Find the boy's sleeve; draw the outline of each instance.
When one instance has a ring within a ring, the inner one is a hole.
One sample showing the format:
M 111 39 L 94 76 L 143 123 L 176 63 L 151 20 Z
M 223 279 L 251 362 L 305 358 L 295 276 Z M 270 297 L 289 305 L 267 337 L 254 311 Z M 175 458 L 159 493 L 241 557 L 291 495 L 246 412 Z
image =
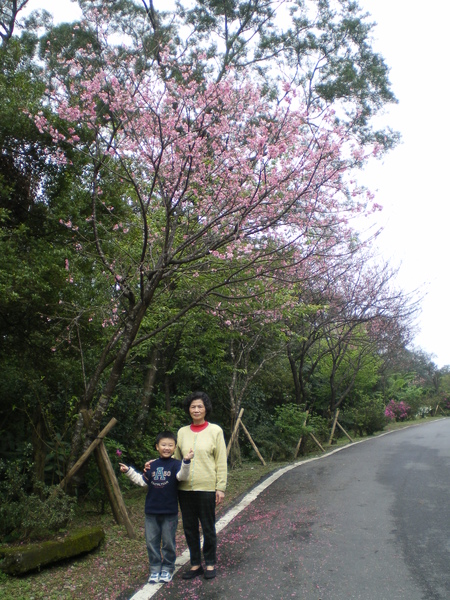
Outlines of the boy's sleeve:
M 142 487 L 147 487 L 148 484 L 141 473 L 138 473 L 133 467 L 129 467 L 128 471 L 124 474 L 134 483 Z
M 180 469 L 177 474 L 176 477 L 178 481 L 184 481 L 188 480 L 190 471 L 190 467 L 191 461 L 187 462 L 183 461 L 182 460 L 181 465 Z

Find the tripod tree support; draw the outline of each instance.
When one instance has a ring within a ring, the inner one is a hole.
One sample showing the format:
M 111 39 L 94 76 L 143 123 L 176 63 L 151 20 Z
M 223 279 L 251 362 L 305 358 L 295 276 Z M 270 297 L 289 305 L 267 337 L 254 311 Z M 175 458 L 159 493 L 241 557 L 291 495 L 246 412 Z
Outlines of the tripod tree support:
M 297 458 L 301 445 L 303 438 L 303 434 L 302 434 L 299 440 L 294 454 L 294 458 Z M 306 412 L 306 416 L 303 425 L 303 427 L 305 427 L 309 416 L 309 408 Z
M 315 436 L 310 432 L 309 434 L 310 436 L 316 444 L 321 450 L 322 452 L 326 452 L 325 450 Z
M 339 422 L 337 421 L 336 423 L 337 425 L 340 429 L 346 436 L 350 441 L 351 442 L 353 443 L 354 441 L 350 436 L 345 430 Z
M 331 445 L 334 435 L 337 422 L 340 410 L 338 408 L 335 413 L 335 417 L 334 418 L 330 436 L 328 443 L 328 445 Z
M 129 517 L 121 492 L 118 481 L 103 441 L 107 434 L 114 426 L 118 422 L 114 417 L 92 443 L 66 475 L 66 477 L 60 482 L 60 487 L 64 489 L 69 481 L 88 459 L 93 452 L 105 487 L 105 488 L 115 521 L 120 525 L 125 526 L 128 535 L 131 539 L 135 539 L 136 535 Z M 86 426 L 89 423 L 91 416 L 88 411 L 83 411 L 83 418 Z
M 238 433 L 239 426 L 241 426 L 243 429 L 258 457 L 263 465 L 266 466 L 264 459 L 258 449 L 256 445 L 249 432 L 242 421 L 242 417 L 244 410 L 243 407 L 239 413 L 238 418 L 227 446 L 227 457 L 228 457 L 231 447 Z
M 332 428 L 331 433 L 328 444 L 331 445 L 335 431 L 336 426 L 343 432 L 350 441 L 352 444 L 354 441 L 338 421 L 339 411 L 340 413 L 339 409 L 337 409 L 335 415 Z
M 317 439 L 312 432 L 308 432 L 310 436 L 322 452 L 326 452 L 325 450 Z M 297 458 L 303 438 L 303 434 L 300 438 L 298 443 L 294 454 L 294 458 Z M 306 417 L 303 424 L 303 427 L 305 427 L 309 416 L 309 410 L 307 410 L 306 413 Z
M 94 450 L 103 440 L 109 432 L 115 425 L 117 423 L 117 419 L 113 418 L 110 421 L 97 437 L 90 445 L 69 471 L 64 478 L 60 483 L 60 487 L 64 490 L 70 480 L 86 461 Z
M 233 444 L 238 433 L 239 426 L 241 421 L 244 410 L 243 407 L 240 411 L 237 419 L 231 436 L 227 446 L 227 458 L 229 455 L 229 453 L 231 449 L 232 444 Z

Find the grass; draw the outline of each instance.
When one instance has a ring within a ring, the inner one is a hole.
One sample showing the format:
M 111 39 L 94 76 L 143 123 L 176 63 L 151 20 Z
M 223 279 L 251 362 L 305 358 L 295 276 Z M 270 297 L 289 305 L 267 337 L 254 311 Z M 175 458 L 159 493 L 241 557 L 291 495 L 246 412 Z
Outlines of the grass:
M 101 525 L 105 531 L 105 542 L 95 551 L 82 557 L 20 577 L 7 576 L 0 571 L 0 597 L 4 600 L 67 600 L 71 599 L 114 600 L 120 596 L 126 597 L 126 590 L 137 590 L 145 581 L 148 575 L 148 561 L 144 538 L 143 516 L 146 489 L 142 488 L 134 488 L 123 493 L 130 518 L 138 538 L 133 541 L 127 537 L 125 528 L 116 524 L 108 507 L 105 514 L 100 515 L 89 506 L 83 506 L 77 516 L 74 527 L 89 525 Z M 217 510 L 218 518 L 249 489 L 270 473 L 288 463 L 269 463 L 264 467 L 259 462 L 245 463 L 239 468 L 230 470 L 227 491 L 224 504 Z M 415 422 L 393 423 L 386 426 L 385 432 L 431 421 L 442 417 L 429 417 Z M 186 549 L 182 529 L 180 524 L 177 534 L 177 543 L 178 553 Z M 347 438 L 341 436 L 333 447 L 348 444 Z M 352 435 L 354 442 L 363 439 Z M 307 459 L 314 455 L 308 454 Z

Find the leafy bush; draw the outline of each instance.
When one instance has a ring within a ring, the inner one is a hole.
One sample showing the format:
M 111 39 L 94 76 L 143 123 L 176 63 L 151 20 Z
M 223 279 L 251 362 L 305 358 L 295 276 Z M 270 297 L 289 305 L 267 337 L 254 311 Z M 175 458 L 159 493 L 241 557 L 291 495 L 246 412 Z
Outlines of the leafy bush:
M 278 432 L 274 425 L 273 420 L 267 420 L 252 428 L 251 434 L 259 450 L 265 459 L 271 462 L 287 460 L 292 458 L 292 445 L 287 443 L 280 437 Z M 255 454 L 246 437 L 240 437 L 242 454 L 248 458 L 254 458 Z
M 363 436 L 364 434 L 371 435 L 377 431 L 382 431 L 386 424 L 385 407 L 381 395 L 374 396 L 370 396 L 363 394 L 358 398 L 357 403 L 351 408 L 346 408 L 343 412 L 343 419 L 358 435 Z
M 304 425 L 307 415 L 298 405 L 291 403 L 286 404 L 275 408 L 275 412 L 276 416 L 275 421 L 275 426 L 278 430 L 280 437 L 290 445 L 296 445 L 300 437 L 304 435 L 309 431 L 308 427 Z
M 269 461 L 282 461 L 292 459 L 293 454 L 300 437 L 306 434 L 309 429 L 303 425 L 307 414 L 297 405 L 292 403 L 288 403 L 275 408 L 275 416 L 265 412 L 260 414 L 258 420 L 250 425 L 251 429 L 251 434 L 261 454 Z M 242 451 L 247 455 L 246 450 L 250 450 L 248 456 L 254 455 L 253 449 L 247 447 L 246 438 L 242 436 Z
M 317 445 L 308 434 L 312 433 L 317 440 L 322 443 L 328 442 L 330 431 L 330 426 L 327 418 L 317 415 L 310 415 L 307 422 L 307 426 L 305 428 L 301 449 L 302 454 L 317 451 Z
M 317 415 L 311 415 L 308 420 L 308 431 L 311 431 L 314 435 L 320 442 L 327 442 L 330 434 L 330 428 L 327 418 Z
M 74 515 L 76 500 L 66 495 L 59 486 L 47 486 L 42 483 L 35 483 L 33 492 L 27 493 L 27 486 L 30 482 L 29 473 L 24 471 L 16 460 L 9 463 L 0 460 L 0 534 L 2 541 L 8 542 L 20 539 L 38 539 L 58 531 L 67 525 Z

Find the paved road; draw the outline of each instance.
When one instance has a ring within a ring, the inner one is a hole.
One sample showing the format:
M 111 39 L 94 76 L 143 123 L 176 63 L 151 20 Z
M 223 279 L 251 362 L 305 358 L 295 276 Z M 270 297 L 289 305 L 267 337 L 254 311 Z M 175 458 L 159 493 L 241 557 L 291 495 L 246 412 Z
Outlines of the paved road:
M 219 560 L 218 577 L 212 582 L 199 578 L 189 582 L 182 581 L 179 572 L 171 584 L 166 585 L 153 596 L 156 600 L 235 600 L 239 599 L 276 600 L 450 600 L 450 418 L 403 430 L 348 447 L 321 460 L 307 463 L 284 474 L 233 520 L 219 536 Z

